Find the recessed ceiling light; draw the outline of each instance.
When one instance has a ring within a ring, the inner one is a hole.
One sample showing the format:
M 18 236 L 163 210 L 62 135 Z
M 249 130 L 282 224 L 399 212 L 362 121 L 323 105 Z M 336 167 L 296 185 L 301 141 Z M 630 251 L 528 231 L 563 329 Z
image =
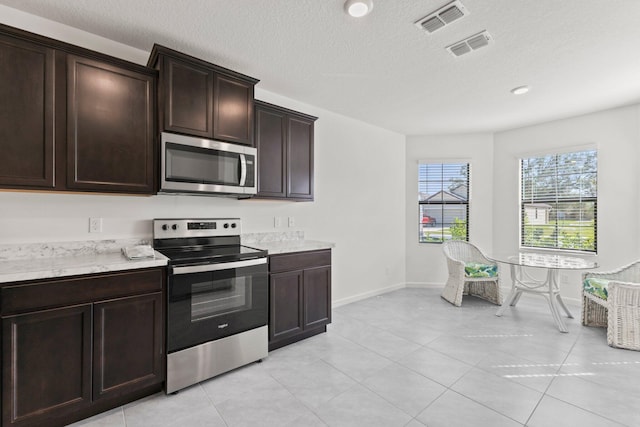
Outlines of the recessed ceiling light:
M 524 85 L 522 86 L 521 86 L 511 89 L 511 93 L 515 95 L 521 95 L 527 93 L 530 89 L 528 85 Z
M 372 0 L 347 0 L 344 5 L 344 9 L 350 16 L 355 17 L 362 17 L 370 13 L 373 7 L 373 3 Z

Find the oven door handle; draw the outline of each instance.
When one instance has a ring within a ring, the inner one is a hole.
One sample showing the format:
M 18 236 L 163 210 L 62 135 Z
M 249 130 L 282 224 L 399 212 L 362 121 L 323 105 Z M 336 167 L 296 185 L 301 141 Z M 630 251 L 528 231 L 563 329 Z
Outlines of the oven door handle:
M 174 267 L 172 271 L 175 275 L 195 273 L 204 272 L 219 271 L 231 269 L 240 268 L 259 265 L 267 263 L 267 257 L 240 261 L 220 263 L 218 264 L 212 264 L 192 266 Z

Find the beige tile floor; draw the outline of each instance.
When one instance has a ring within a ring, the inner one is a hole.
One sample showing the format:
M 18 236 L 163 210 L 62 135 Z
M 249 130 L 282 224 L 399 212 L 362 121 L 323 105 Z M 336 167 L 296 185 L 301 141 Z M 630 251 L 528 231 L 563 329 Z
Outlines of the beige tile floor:
M 361 426 L 454 427 L 458 426 L 491 427 L 578 427 L 640 426 L 640 352 L 615 349 L 606 346 L 606 330 L 580 326 L 579 306 L 570 306 L 576 319 L 566 319 L 570 333 L 562 334 L 555 328 L 545 300 L 525 295 L 516 308 L 510 308 L 501 319 L 495 316 L 496 306 L 472 297 L 465 297 L 462 307 L 456 308 L 439 298 L 439 289 L 406 288 L 334 309 L 333 323 L 327 333 L 275 351 L 260 364 L 252 364 L 189 388 L 173 396 L 156 394 L 76 424 L 94 427 L 176 426 L 229 426 Z

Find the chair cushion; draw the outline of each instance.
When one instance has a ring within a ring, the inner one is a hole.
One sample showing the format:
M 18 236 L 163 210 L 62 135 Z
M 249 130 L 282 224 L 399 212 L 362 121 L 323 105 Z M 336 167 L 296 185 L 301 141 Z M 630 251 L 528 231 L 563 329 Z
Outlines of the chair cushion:
M 608 291 L 607 289 L 609 281 L 608 279 L 592 277 L 590 277 L 584 280 L 583 287 L 584 291 L 602 299 L 606 300 L 608 296 Z
M 465 277 L 477 278 L 496 277 L 498 276 L 498 266 L 494 264 L 470 263 L 465 263 Z

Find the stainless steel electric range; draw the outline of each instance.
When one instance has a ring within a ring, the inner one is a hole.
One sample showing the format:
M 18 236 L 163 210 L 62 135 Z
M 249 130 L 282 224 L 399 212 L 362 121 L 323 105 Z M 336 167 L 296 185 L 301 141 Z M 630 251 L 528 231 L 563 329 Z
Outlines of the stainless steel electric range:
M 171 393 L 222 373 L 266 357 L 268 352 L 268 271 L 266 251 L 240 245 L 241 222 L 239 218 L 224 219 L 154 219 L 154 248 L 169 258 L 167 288 L 167 364 L 166 393 Z

